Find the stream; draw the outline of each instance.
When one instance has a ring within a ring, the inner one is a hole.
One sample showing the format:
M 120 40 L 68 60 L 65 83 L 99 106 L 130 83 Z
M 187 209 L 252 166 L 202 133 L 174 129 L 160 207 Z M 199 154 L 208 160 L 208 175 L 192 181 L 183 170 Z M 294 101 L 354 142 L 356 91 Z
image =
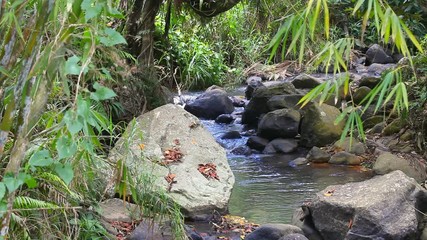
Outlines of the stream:
M 242 124 L 239 124 L 239 118 L 234 123 L 228 124 L 219 124 L 212 120 L 202 120 L 203 125 L 213 134 L 219 144 L 223 146 L 226 150 L 230 166 L 235 176 L 236 181 L 234 186 L 229 204 L 229 214 L 244 217 L 251 222 L 259 224 L 270 223 L 291 223 L 293 212 L 305 201 L 315 196 L 315 193 L 325 188 L 330 185 L 342 184 L 350 182 L 361 181 L 371 178 L 374 174 L 369 171 L 365 171 L 360 167 L 354 167 L 323 164 L 315 164 L 299 166 L 290 166 L 289 162 L 299 157 L 305 157 L 309 149 L 299 149 L 296 153 L 275 155 L 256 154 L 252 154 L 248 156 L 236 155 L 230 153 L 233 148 L 240 146 L 245 145 L 248 137 L 243 136 L 237 139 L 220 139 L 224 133 L 235 130 L 241 132 L 246 130 Z M 236 108 L 235 113 L 238 114 L 242 112 L 244 108 Z

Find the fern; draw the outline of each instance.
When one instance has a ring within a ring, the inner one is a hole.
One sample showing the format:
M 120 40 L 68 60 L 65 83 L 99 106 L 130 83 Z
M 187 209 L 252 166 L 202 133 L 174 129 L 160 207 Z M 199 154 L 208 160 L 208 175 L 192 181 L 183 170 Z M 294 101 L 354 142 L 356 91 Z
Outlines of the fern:
M 50 208 L 54 209 L 55 208 L 59 208 L 59 206 L 55 204 L 47 202 L 42 200 L 36 199 L 26 196 L 17 196 L 13 204 L 14 209 L 19 209 L 23 210 L 28 209 L 39 209 L 44 208 L 42 209 Z

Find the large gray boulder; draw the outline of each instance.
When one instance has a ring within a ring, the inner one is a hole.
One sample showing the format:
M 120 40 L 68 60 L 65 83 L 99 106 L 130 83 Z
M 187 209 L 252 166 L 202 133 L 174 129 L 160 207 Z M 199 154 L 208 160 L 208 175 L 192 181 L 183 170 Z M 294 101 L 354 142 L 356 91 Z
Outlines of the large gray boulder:
M 272 97 L 276 95 L 291 94 L 295 94 L 298 92 L 292 84 L 288 82 L 283 82 L 285 83 L 281 83 L 266 87 L 264 86 L 258 87 L 253 93 L 252 97 L 246 107 L 243 113 L 242 118 L 242 124 L 250 124 L 254 125 L 258 123 L 258 120 L 261 114 L 269 112 L 269 109 L 267 105 L 268 100 Z
M 251 99 L 254 91 L 258 88 L 264 86 L 264 85 L 262 82 L 262 78 L 257 76 L 251 76 L 246 80 L 247 86 L 245 90 L 245 96 L 247 100 Z
M 259 228 L 245 237 L 245 240 L 278 240 L 283 237 L 288 235 L 296 233 L 303 234 L 303 232 L 299 227 L 288 224 L 266 224 L 264 225 L 263 225 Z
M 280 109 L 268 113 L 264 115 L 259 123 L 258 128 L 258 135 L 265 138 L 269 139 L 282 138 L 291 138 L 295 137 L 298 133 L 301 115 L 297 110 L 289 109 Z
M 137 183 L 139 176 L 151 176 L 155 186 L 161 189 L 168 190 L 167 193 L 177 204 L 181 206 L 187 216 L 192 217 L 217 210 L 223 212 L 227 207 L 234 181 L 234 176 L 229 166 L 224 149 L 216 142 L 214 138 L 201 124 L 198 118 L 178 106 L 168 104 L 140 116 L 134 122 L 129 124 L 124 134 L 110 153 L 109 160 L 114 167 L 122 159 L 131 175 Z M 211 163 L 215 165 L 218 179 L 205 177 L 198 170 L 199 164 L 206 164 Z M 174 175 L 174 182 L 170 185 L 166 179 L 169 173 Z M 182 153 L 182 157 L 179 161 L 171 162 L 170 159 L 176 158 L 177 153 Z M 114 178 L 111 172 L 104 175 Z
M 198 117 L 208 119 L 216 119 L 219 115 L 224 114 L 229 114 L 233 112 L 234 108 L 232 100 L 228 96 L 226 92 L 220 89 L 215 89 L 209 90 L 198 96 L 195 100 L 190 102 L 185 105 L 185 110 L 193 114 Z
M 393 63 L 395 62 L 392 56 L 388 55 L 384 49 L 380 45 L 376 44 L 374 44 L 367 50 L 366 55 L 366 61 L 368 65 L 372 64 L 373 63 L 385 64 L 389 63 Z
M 427 192 L 411 178 L 410 178 L 400 171 L 394 171 L 394 172 L 365 181 L 340 185 L 330 186 L 318 193 L 309 206 L 312 219 L 315 227 L 320 233 L 324 239 L 346 239 L 350 240 L 369 239 L 381 239 L 385 240 L 406 239 L 418 239 L 420 233 L 418 229 L 422 214 L 417 209 L 425 211 Z
M 302 74 L 297 76 L 292 80 L 292 84 L 298 89 L 311 89 L 316 87 L 322 83 L 323 82 L 322 80 L 315 77 L 311 76 L 307 74 Z
M 300 100 L 304 95 L 298 94 L 294 94 L 290 95 L 277 95 L 272 97 L 267 101 L 267 105 L 269 110 L 272 111 L 285 108 L 298 110 L 299 108 L 298 103 Z
M 410 177 L 414 178 L 418 182 L 424 181 L 426 178 L 426 164 L 417 159 L 409 159 L 407 160 L 391 153 L 386 152 L 379 155 L 373 167 L 376 174 L 386 174 L 396 170 L 400 170 Z
M 316 103 L 308 105 L 305 109 L 305 114 L 301 121 L 301 127 L 300 125 L 301 133 L 301 145 L 307 147 L 318 146 L 318 147 L 327 145 L 339 139 L 344 127 L 345 121 L 342 121 L 336 125 L 334 123 L 336 119 L 340 114 L 340 111 L 335 107 L 325 104 L 320 105 Z
M 263 153 L 267 154 L 282 153 L 289 153 L 297 151 L 298 143 L 295 139 L 282 139 L 278 138 L 280 139 L 275 139 L 268 143 L 264 150 L 263 149 Z

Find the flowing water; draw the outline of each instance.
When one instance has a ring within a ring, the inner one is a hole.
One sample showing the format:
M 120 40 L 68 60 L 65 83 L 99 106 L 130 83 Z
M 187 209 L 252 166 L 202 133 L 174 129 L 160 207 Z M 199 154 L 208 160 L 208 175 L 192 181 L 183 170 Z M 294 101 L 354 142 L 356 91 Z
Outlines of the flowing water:
M 217 124 L 213 121 L 202 120 L 204 125 L 215 137 L 220 144 L 227 150 L 230 166 L 235 176 L 236 180 L 229 205 L 230 214 L 244 217 L 250 221 L 261 224 L 266 223 L 291 223 L 293 211 L 305 201 L 313 197 L 315 193 L 330 185 L 341 184 L 349 182 L 366 180 L 372 176 L 371 172 L 362 171 L 360 167 L 336 166 L 325 164 L 317 164 L 292 167 L 288 163 L 298 157 L 305 156 L 308 149 L 301 149 L 296 153 L 283 155 L 269 155 L 255 154 L 248 156 L 239 156 L 230 154 L 230 150 L 246 143 L 247 137 L 236 139 L 225 140 L 220 138 L 224 133 L 233 130 L 242 131 L 244 127 L 240 124 Z M 237 108 L 237 112 L 243 110 Z

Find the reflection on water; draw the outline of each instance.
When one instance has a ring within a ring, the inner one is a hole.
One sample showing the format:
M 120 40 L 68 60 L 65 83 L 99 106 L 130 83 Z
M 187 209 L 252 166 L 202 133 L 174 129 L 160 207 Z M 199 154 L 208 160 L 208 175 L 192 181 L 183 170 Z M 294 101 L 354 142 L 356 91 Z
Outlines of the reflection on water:
M 361 172 L 356 169 L 345 166 L 339 166 L 321 165 L 292 167 L 288 166 L 288 162 L 302 155 L 300 154 L 273 156 L 259 156 L 246 158 L 244 157 L 229 156 L 230 165 L 234 173 L 236 180 L 229 205 L 230 214 L 242 216 L 250 221 L 258 223 L 290 223 L 294 211 L 305 200 L 313 197 L 315 193 L 330 185 L 339 184 L 356 181 L 361 181 L 371 177 L 371 172 Z
M 366 180 L 372 176 L 372 172 L 362 172 L 355 168 L 344 166 L 335 166 L 326 164 L 301 166 L 293 167 L 289 166 L 289 162 L 299 157 L 306 155 L 307 150 L 301 150 L 295 154 L 277 155 L 252 155 L 248 157 L 242 156 L 234 156 L 229 154 L 228 159 L 235 176 L 236 180 L 229 205 L 230 214 L 244 217 L 250 221 L 261 224 L 266 223 L 290 223 L 294 210 L 301 205 L 303 201 L 313 197 L 315 193 L 330 185 L 343 184 L 349 182 Z M 213 121 L 209 121 L 203 120 L 203 125 L 214 135 L 217 140 L 229 153 L 231 149 L 246 144 L 247 137 L 228 140 L 220 139 L 221 136 L 228 131 L 234 130 L 241 131 L 243 126 L 239 124 L 217 124 Z

